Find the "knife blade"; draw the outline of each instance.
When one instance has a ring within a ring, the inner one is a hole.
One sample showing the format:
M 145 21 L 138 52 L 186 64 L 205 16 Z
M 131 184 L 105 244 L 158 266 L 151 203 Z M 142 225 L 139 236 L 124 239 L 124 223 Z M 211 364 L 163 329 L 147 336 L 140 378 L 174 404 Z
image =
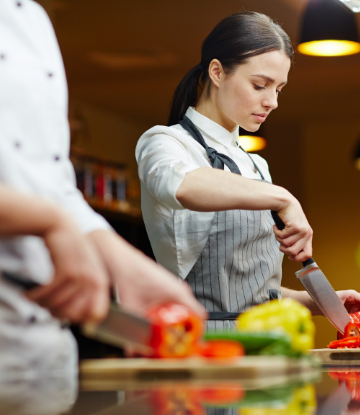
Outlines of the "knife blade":
M 145 319 L 132 314 L 122 309 L 116 304 L 112 302 L 107 317 L 100 323 L 86 323 L 81 326 L 82 333 L 87 337 L 95 339 L 104 343 L 120 347 L 130 347 L 134 350 L 145 355 L 153 355 L 154 349 L 149 345 L 152 332 L 152 326 L 150 322 Z M 2 272 L 1 277 L 11 283 L 21 287 L 26 290 L 29 290 L 40 286 L 41 285 L 18 275 L 6 272 Z
M 326 317 L 332 323 L 335 328 L 343 334 L 346 326 L 351 320 L 348 312 L 339 298 L 335 291 L 326 277 L 320 269 L 314 260 L 312 260 L 313 262 L 307 264 L 300 270 L 295 273 L 298 279 Z
M 310 258 L 303 262 L 303 268 L 295 273 L 295 275 L 318 306 L 324 315 L 337 330 L 344 334 L 345 327 L 351 320 L 348 312 L 328 280 L 324 274 L 312 258 Z M 286 226 L 284 224 L 276 212 L 272 211 L 272 215 L 276 225 L 280 231 Z
M 111 304 L 108 315 L 100 324 L 86 323 L 81 326 L 83 334 L 87 337 L 93 338 L 102 342 L 120 347 L 129 347 L 136 351 L 146 355 L 151 355 L 154 353 L 154 349 L 149 346 L 152 332 L 151 323 L 147 320 L 127 312 L 123 310 L 115 304 Z

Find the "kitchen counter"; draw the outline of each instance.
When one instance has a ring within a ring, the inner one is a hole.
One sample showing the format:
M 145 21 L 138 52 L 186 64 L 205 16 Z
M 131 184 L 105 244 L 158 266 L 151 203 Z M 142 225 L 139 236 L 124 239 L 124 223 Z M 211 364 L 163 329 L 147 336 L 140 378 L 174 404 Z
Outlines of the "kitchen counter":
M 83 376 L 79 383 L 65 374 L 55 376 L 51 375 L 51 368 L 46 372 L 37 373 L 36 368 L 31 368 L 25 373 L 0 374 L 0 415 L 53 415 L 57 414 L 90 415 L 94 414 L 101 415 L 203 415 L 207 414 L 216 415 L 334 415 L 360 413 L 360 368 L 343 368 L 315 369 L 309 372 L 275 377 L 270 376 L 250 383 L 234 379 L 209 379 L 203 380 L 169 379 L 147 379 L 140 382 L 118 382 L 113 379 L 98 381 L 90 380 Z

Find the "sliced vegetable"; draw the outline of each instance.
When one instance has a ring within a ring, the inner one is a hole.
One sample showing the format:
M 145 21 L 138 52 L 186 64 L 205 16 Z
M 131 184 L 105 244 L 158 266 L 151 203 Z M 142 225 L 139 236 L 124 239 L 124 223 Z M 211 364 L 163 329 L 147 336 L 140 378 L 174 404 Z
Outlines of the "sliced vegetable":
M 150 344 L 154 349 L 155 353 L 153 357 L 168 358 L 179 358 L 193 355 L 198 352 L 198 346 L 204 330 L 204 321 L 184 305 L 176 304 L 168 304 L 154 308 L 148 312 L 147 317 L 152 322 L 152 334 Z
M 347 337 L 358 336 L 359 336 L 360 332 L 360 311 L 352 314 L 349 314 L 351 320 L 346 326 L 343 334 L 339 332 L 337 334 L 337 339 L 340 340 Z
M 244 349 L 240 343 L 236 341 L 230 340 L 210 340 L 201 344 L 199 350 L 201 356 L 209 358 L 225 359 L 238 357 L 244 355 Z
M 294 351 L 300 353 L 304 353 L 314 347 L 314 339 L 315 327 L 312 321 L 310 311 L 304 306 L 292 299 L 287 298 L 280 301 L 276 300 L 253 307 L 238 317 L 237 322 L 237 326 L 239 330 L 254 331 L 254 332 L 270 330 L 275 330 L 289 335 L 291 340 L 291 346 Z
M 214 332 L 210 331 L 204 334 L 204 340 L 223 340 L 236 341 L 242 344 L 247 355 L 267 354 L 290 355 L 292 354 L 291 343 L 290 337 L 284 333 L 267 331 L 259 332 L 236 331 L 220 332 Z
M 339 340 L 333 341 L 327 346 L 331 349 L 346 348 L 356 348 L 360 347 L 360 336 L 355 337 L 353 336 L 351 337 L 345 337 Z

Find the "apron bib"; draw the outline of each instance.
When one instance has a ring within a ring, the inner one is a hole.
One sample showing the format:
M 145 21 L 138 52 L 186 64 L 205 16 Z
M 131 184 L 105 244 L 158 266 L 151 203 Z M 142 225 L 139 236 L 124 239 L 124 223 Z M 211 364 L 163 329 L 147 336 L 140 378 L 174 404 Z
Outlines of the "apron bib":
M 279 251 L 279 245 L 273 232 L 273 219 L 269 210 L 256 211 L 240 210 L 216 211 L 207 241 L 202 252 L 186 278 L 196 297 L 204 306 L 210 314 L 207 323 L 207 329 L 215 330 L 231 329 L 235 328 L 235 319 L 239 314 L 252 306 L 266 302 L 272 299 L 280 298 L 281 294 L 280 287 L 281 283 L 283 254 Z M 213 168 L 224 169 L 225 163 L 232 173 L 241 174 L 239 168 L 231 158 L 218 152 L 207 145 L 199 130 L 195 126 L 187 116 L 179 123 L 205 149 Z M 264 177 L 250 155 L 247 153 L 264 182 Z

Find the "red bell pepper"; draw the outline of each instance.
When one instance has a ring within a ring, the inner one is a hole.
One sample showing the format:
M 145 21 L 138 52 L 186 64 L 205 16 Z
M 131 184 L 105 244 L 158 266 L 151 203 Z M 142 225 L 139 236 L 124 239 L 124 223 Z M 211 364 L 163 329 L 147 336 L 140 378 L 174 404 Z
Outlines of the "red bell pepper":
M 166 305 L 158 306 L 152 309 L 147 314 L 147 318 L 152 322 L 152 333 L 150 342 L 150 346 L 154 348 L 155 352 L 153 357 L 164 358 L 172 358 L 187 357 L 198 353 L 198 346 L 202 337 L 204 329 L 204 321 L 187 307 L 180 304 L 168 304 Z
M 238 342 L 230 340 L 210 340 L 201 344 L 199 351 L 201 356 L 209 358 L 226 359 L 231 358 L 235 358 L 244 355 L 244 349 L 242 345 Z

